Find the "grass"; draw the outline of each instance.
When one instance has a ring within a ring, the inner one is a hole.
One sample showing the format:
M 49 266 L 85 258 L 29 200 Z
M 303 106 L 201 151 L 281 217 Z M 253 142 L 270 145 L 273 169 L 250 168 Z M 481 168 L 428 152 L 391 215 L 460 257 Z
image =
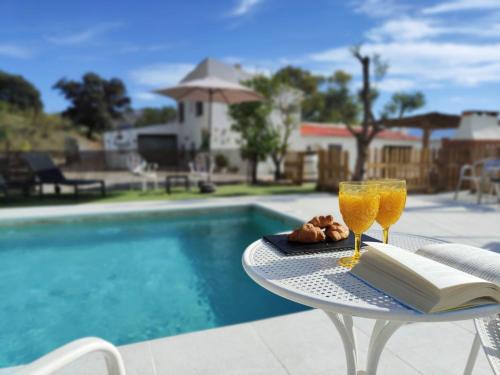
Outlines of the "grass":
M 72 193 L 64 193 L 59 196 L 48 194 L 41 199 L 36 196 L 29 197 L 13 196 L 1 206 L 6 207 L 20 207 L 75 204 L 94 203 L 108 203 L 161 200 L 173 200 L 207 199 L 214 197 L 225 198 L 243 196 L 259 196 L 274 195 L 297 194 L 309 194 L 315 192 L 315 184 L 305 184 L 301 186 L 279 185 L 258 185 L 254 186 L 243 184 L 237 185 L 222 185 L 217 187 L 217 192 L 210 194 L 203 194 L 199 193 L 197 188 L 193 188 L 188 193 L 182 188 L 174 188 L 169 196 L 164 189 L 144 192 L 137 190 L 110 191 L 104 198 L 94 192 L 82 192 L 80 197 L 76 200 Z

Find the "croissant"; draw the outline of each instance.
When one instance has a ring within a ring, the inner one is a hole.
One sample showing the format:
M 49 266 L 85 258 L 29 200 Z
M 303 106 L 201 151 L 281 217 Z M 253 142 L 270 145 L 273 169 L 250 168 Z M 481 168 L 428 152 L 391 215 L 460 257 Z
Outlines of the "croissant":
M 325 228 L 334 223 L 334 219 L 332 215 L 329 215 L 325 216 L 315 216 L 308 222 L 316 227 L 322 228 Z
M 345 226 L 337 222 L 332 223 L 334 224 L 329 225 L 326 229 L 325 233 L 327 237 L 334 241 L 339 241 L 348 238 L 349 234 L 349 229 Z
M 302 227 L 295 230 L 287 236 L 290 241 L 305 243 L 314 243 L 324 241 L 326 237 L 323 231 L 319 228 L 309 223 L 305 223 Z

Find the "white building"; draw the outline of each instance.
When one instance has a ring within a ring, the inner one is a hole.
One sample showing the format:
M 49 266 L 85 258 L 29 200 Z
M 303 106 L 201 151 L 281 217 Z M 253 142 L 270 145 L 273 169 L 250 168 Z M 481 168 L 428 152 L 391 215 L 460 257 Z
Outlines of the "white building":
M 500 128 L 498 120 L 498 112 L 490 111 L 483 111 L 472 110 L 468 111 L 463 111 L 459 126 L 452 139 L 461 140 L 500 140 Z
M 106 132 L 104 136 L 104 148 L 109 151 L 138 151 L 149 160 L 154 161 L 156 155 L 165 155 L 168 162 L 168 155 L 175 156 L 178 151 L 196 151 L 202 146 L 204 135 L 208 126 L 208 103 L 183 101 L 178 103 L 178 116 L 175 122 L 139 128 L 129 128 Z M 290 135 L 290 150 L 297 151 L 315 150 L 320 148 L 339 147 L 348 150 L 351 156 L 350 162 L 354 168 L 354 157 L 356 148 L 355 140 L 343 124 L 324 124 L 302 123 Z M 232 166 L 236 166 L 242 172 L 246 171 L 246 162 L 240 158 L 239 134 L 231 130 L 232 120 L 227 113 L 228 107 L 225 103 L 212 103 L 212 126 L 211 145 L 213 154 L 223 153 L 228 157 Z M 233 66 L 211 59 L 205 59 L 191 72 L 184 77 L 181 82 L 197 79 L 207 76 L 214 76 L 231 82 L 240 83 L 251 78 L 252 74 L 246 72 L 238 65 Z M 401 132 L 391 131 L 383 131 L 373 142 L 373 147 L 420 147 L 420 138 L 411 136 Z M 291 89 L 280 96 L 282 102 L 300 100 L 301 94 L 298 90 Z M 272 174 L 274 169 L 273 163 L 269 160 L 259 165 L 259 174 Z M 271 113 L 271 121 L 278 126 L 281 120 L 278 110 Z M 296 115 L 300 117 L 300 107 Z

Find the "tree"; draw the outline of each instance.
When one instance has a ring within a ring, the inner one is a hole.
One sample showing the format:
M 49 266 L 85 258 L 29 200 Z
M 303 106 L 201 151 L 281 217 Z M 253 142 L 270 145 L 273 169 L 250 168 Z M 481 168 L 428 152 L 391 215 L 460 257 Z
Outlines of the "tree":
M 350 124 L 346 122 L 347 127 L 356 140 L 357 150 L 357 157 L 353 176 L 353 180 L 362 180 L 364 176 L 366 159 L 368 154 L 368 148 L 371 142 L 379 132 L 383 130 L 383 121 L 386 117 L 395 113 L 403 114 L 419 108 L 424 105 L 425 101 L 422 94 L 418 93 L 417 95 L 409 94 L 396 95 L 396 101 L 393 96 L 391 104 L 385 106 L 386 110 L 382 114 L 381 119 L 376 119 L 373 113 L 373 104 L 378 97 L 378 93 L 371 85 L 371 63 L 373 63 L 374 75 L 376 80 L 383 78 L 388 70 L 388 64 L 382 61 L 379 55 L 370 56 L 362 54 L 360 45 L 351 48 L 351 52 L 361 65 L 362 71 L 362 88 L 359 94 L 362 110 L 362 118 L 361 127 L 354 127 Z
M 67 110 L 63 112 L 63 116 L 69 118 L 76 125 L 81 125 L 87 128 L 86 134 L 87 138 L 92 139 L 95 132 L 101 132 L 111 127 L 113 119 L 118 119 L 122 117 L 125 111 L 130 110 L 130 99 L 126 94 L 126 89 L 124 84 L 120 79 L 114 78 L 107 80 L 94 73 L 86 73 L 80 81 L 67 80 L 64 78 L 58 81 L 53 87 L 58 90 L 72 103 Z
M 320 91 L 320 86 L 325 80 L 325 78 L 321 76 L 315 75 L 308 71 L 298 67 L 288 66 L 279 70 L 275 73 L 274 78 L 276 81 L 286 85 L 301 90 L 304 96 L 301 105 L 302 119 L 309 121 L 321 121 L 321 114 L 323 109 L 324 101 L 323 95 Z
M 300 102 L 302 95 L 300 91 L 292 90 L 288 86 L 280 84 L 275 84 L 273 95 L 271 99 L 271 104 L 273 108 L 277 113 L 279 121 L 275 121 L 271 120 L 271 124 L 275 136 L 275 140 L 271 152 L 271 158 L 275 167 L 274 177 L 277 182 L 281 177 L 281 167 L 284 159 L 288 151 L 289 145 L 289 140 L 292 132 L 297 126 L 300 121 Z
M 269 116 L 272 110 L 271 104 L 267 100 L 263 102 L 247 102 L 233 105 L 229 107 L 229 115 L 234 121 L 232 125 L 232 129 L 240 134 L 241 138 L 241 156 L 250 162 L 251 176 L 251 183 L 255 185 L 258 181 L 257 177 L 258 163 L 265 160 L 270 154 L 276 144 L 276 135 L 269 123 Z M 266 81 L 268 78 L 263 76 L 258 76 L 244 83 L 262 93 L 268 92 L 269 88 Z M 269 94 L 264 94 L 265 97 Z
M 409 93 L 399 92 L 393 94 L 390 102 L 385 105 L 384 110 L 382 114 L 383 117 L 393 117 L 402 118 L 405 113 L 411 112 L 425 106 L 425 97 L 423 93 L 419 91 Z
M 340 122 L 343 123 L 352 124 L 357 123 L 359 111 L 359 105 L 355 96 L 350 93 L 349 85 L 352 79 L 352 76 L 344 71 L 338 70 L 331 76 L 326 79 L 326 88 L 324 94 L 324 103 L 322 107 L 322 111 L 320 117 L 320 122 L 336 123 Z
M 14 75 L 1 71 L 0 72 L 0 102 L 8 103 L 11 108 L 22 111 L 31 110 L 36 114 L 44 108 L 40 97 L 40 93 L 37 88 L 23 77 L 19 75 Z
M 175 119 L 177 115 L 177 112 L 175 108 L 171 106 L 163 106 L 165 107 L 157 108 L 147 107 L 142 109 L 140 117 L 136 120 L 135 126 L 140 127 L 150 125 L 167 123 Z

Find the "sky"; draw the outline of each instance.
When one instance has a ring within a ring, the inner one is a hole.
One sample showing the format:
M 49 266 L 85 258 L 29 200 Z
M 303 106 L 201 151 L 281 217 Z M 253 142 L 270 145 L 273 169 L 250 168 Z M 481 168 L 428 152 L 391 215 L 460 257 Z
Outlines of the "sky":
M 119 1 L 1 0 L 0 5 L 0 70 L 22 75 L 35 84 L 41 92 L 46 112 L 62 111 L 69 103 L 52 87 L 59 78 L 78 79 L 86 72 L 93 71 L 106 78 L 117 77 L 124 81 L 134 108 L 172 104 L 167 99 L 151 93 L 153 89 L 174 85 L 202 59 L 212 57 L 231 64 L 241 63 L 246 70 L 268 74 L 290 64 L 308 69 L 315 73 L 328 75 L 340 68 L 352 74 L 354 89 L 360 83 L 360 65 L 349 53 L 349 47 L 362 42 L 364 52 L 371 54 L 377 53 L 390 64 L 386 77 L 375 83 L 382 94 L 378 102 L 379 109 L 394 92 L 420 90 L 426 95 L 427 105 L 422 111 L 457 113 L 469 109 L 500 110 L 500 0 L 313 0 L 247 0 Z

